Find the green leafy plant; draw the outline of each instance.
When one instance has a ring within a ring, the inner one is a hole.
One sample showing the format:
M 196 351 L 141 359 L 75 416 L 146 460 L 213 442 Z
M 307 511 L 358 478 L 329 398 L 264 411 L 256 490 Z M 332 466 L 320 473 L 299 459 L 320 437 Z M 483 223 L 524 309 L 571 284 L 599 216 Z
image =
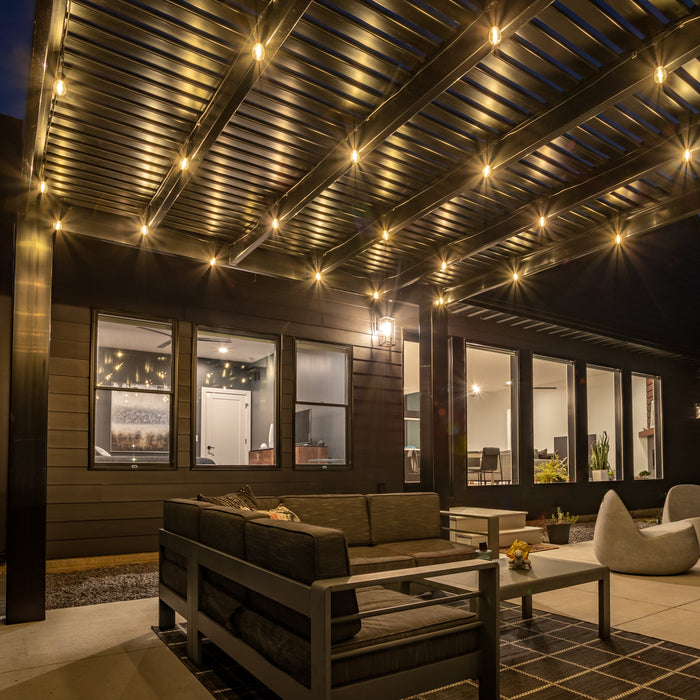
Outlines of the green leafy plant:
M 549 460 L 540 464 L 534 465 L 534 479 L 535 483 L 569 482 L 569 477 L 567 459 L 561 460 L 556 452 Z
M 572 515 L 568 512 L 564 513 L 561 509 L 561 507 L 557 506 L 557 510 L 552 516 L 552 521 L 557 524 L 563 524 L 567 523 L 571 525 L 575 524 L 579 519 L 579 515 Z
M 592 470 L 609 470 L 610 466 L 608 460 L 610 445 L 607 431 L 603 431 L 602 435 L 595 441 L 591 447 L 591 454 L 589 462 L 589 468 Z

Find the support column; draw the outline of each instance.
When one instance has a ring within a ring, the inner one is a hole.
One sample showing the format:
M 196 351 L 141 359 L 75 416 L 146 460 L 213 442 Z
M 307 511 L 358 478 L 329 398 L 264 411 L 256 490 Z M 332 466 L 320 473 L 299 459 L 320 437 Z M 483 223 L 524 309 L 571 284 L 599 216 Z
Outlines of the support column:
M 575 363 L 575 420 L 576 430 L 575 443 L 576 465 L 576 480 L 579 484 L 590 480 L 588 468 L 588 456 L 587 385 L 586 362 L 577 359 Z
M 45 619 L 46 524 L 48 391 L 48 375 L 53 245 L 51 222 L 36 203 L 29 206 L 25 214 L 20 215 L 17 227 L 15 253 L 10 414 L 10 441 L 9 445 L 6 620 L 8 624 Z
M 420 333 L 419 337 L 420 381 L 421 469 L 421 490 L 435 491 L 440 494 L 441 507 L 447 507 L 451 492 L 450 476 L 451 476 L 449 434 L 449 360 L 447 326 L 447 312 L 444 306 L 438 306 L 431 300 L 427 300 L 420 306 Z

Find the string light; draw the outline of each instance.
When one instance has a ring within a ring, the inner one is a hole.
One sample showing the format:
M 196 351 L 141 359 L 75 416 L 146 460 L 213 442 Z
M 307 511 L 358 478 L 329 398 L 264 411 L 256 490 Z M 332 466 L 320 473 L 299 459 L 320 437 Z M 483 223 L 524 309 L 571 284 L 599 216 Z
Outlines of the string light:
M 546 219 L 545 216 L 540 216 L 539 221 L 539 225 L 541 228 L 545 227 L 546 223 Z
M 686 163 L 689 163 L 692 158 L 692 153 L 691 149 L 687 148 L 686 147 L 683 154 L 683 158 Z
M 144 237 L 145 236 L 148 234 L 148 226 L 145 224 L 144 223 L 141 227 L 141 233 Z
M 353 149 L 351 155 L 351 159 L 353 163 L 357 164 L 359 160 L 359 154 L 357 150 L 358 149 Z
M 512 276 L 514 281 L 518 281 L 519 277 L 519 276 L 518 272 L 513 272 Z
M 321 273 L 322 272 L 318 271 L 315 273 L 315 277 L 316 281 L 321 281 Z
M 66 94 L 66 84 L 64 80 L 59 78 L 54 83 L 53 88 L 56 95 L 60 97 Z
M 490 175 L 492 170 L 490 165 L 486 164 L 483 168 L 482 173 L 484 178 L 488 178 Z
M 217 264 L 215 263 L 217 262 L 216 257 L 212 257 L 210 260 L 210 266 L 214 267 L 213 266 Z
M 441 266 L 441 270 L 444 271 L 447 269 L 447 265 L 446 261 L 442 261 Z
M 659 85 L 663 84 L 666 80 L 668 75 L 665 66 L 659 64 L 655 69 L 653 74 L 654 80 Z
M 278 230 L 279 228 L 279 222 L 278 218 L 274 218 L 272 222 L 272 226 L 273 230 Z
M 374 300 L 378 300 L 379 298 L 379 293 L 376 289 L 373 294 L 373 298 Z
M 56 220 L 54 224 L 54 228 L 56 231 L 60 231 L 62 227 L 62 223 L 60 220 Z
M 389 236 L 389 233 L 387 229 L 384 229 L 382 233 L 382 236 L 385 241 L 388 240 Z
M 492 46 L 496 46 L 501 43 L 502 37 L 502 32 L 498 26 L 494 25 L 489 29 L 488 39 Z
M 444 305 L 445 301 L 443 297 L 444 296 L 440 296 L 437 301 L 437 304 L 440 305 Z
M 622 238 L 620 234 L 618 233 L 615 238 L 615 241 L 617 245 L 620 245 L 622 241 Z
M 262 43 L 258 42 L 253 46 L 252 53 L 254 59 L 259 62 L 263 60 L 265 56 L 265 49 Z
M 189 163 L 187 157 L 183 157 L 180 163 L 180 167 L 183 171 L 187 169 L 189 165 Z
M 42 180 L 40 184 L 39 189 L 40 193 L 42 194 L 46 193 L 48 187 L 46 181 L 44 181 Z

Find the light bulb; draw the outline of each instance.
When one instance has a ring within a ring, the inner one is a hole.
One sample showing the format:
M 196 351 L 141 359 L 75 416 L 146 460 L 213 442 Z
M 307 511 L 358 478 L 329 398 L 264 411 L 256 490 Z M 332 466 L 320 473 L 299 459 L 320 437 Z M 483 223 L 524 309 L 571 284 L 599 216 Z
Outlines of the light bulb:
M 375 290 L 373 294 L 374 301 L 379 299 L 379 295 L 378 291 Z
M 187 157 L 183 157 L 180 163 L 180 167 L 183 171 L 187 169 L 189 164 Z
M 216 263 L 216 257 L 212 257 L 210 260 L 210 266 L 214 266 Z
M 279 227 L 279 220 L 276 218 L 274 218 L 272 222 L 272 226 L 273 230 L 277 230 Z
M 545 216 L 540 216 L 539 221 L 539 226 L 541 227 L 545 227 L 546 223 L 546 219 Z
M 662 65 L 658 65 L 655 69 L 653 74 L 655 82 L 660 85 L 664 83 L 668 76 L 666 68 Z
M 514 281 L 517 281 L 519 278 L 519 276 L 517 272 L 513 272 L 513 274 L 512 276 Z
M 258 42 L 253 46 L 252 52 L 253 58 L 258 62 L 263 60 L 265 56 L 265 49 L 262 43 Z
M 473 384 L 472 386 L 472 390 L 473 394 L 478 395 L 480 392 L 480 386 L 477 384 Z
M 617 234 L 615 240 L 616 244 L 619 245 L 621 244 L 622 238 L 620 234 Z
M 684 151 L 683 156 L 685 162 L 688 163 L 692 158 L 692 153 L 691 149 L 686 148 Z
M 60 231 L 62 227 L 62 224 L 60 220 L 58 220 L 54 223 L 54 227 L 56 231 Z
M 442 271 L 445 271 L 447 267 L 447 265 L 446 261 L 442 261 L 441 268 Z
M 488 38 L 489 42 L 494 46 L 498 45 L 502 39 L 502 34 L 500 28 L 495 25 L 490 28 Z
M 42 180 L 40 184 L 39 190 L 41 194 L 44 194 L 47 190 L 47 182 Z
M 316 281 L 320 281 L 321 279 L 321 274 L 319 270 L 317 273 L 316 271 L 315 277 Z
M 443 305 L 444 303 L 444 298 L 441 296 L 440 296 L 437 303 L 440 305 Z
M 66 91 L 66 85 L 64 79 L 57 79 L 54 84 L 53 88 L 56 95 L 61 96 L 65 95 Z
M 141 226 L 141 234 L 145 236 L 148 234 L 148 226 L 145 224 Z
M 357 150 L 358 149 L 353 149 L 351 155 L 351 159 L 354 164 L 358 163 L 359 159 L 359 154 Z
M 388 240 L 389 236 L 389 234 L 388 230 L 384 229 L 382 233 L 383 238 L 385 241 Z
M 490 176 L 491 172 L 491 166 L 488 164 L 486 164 L 483 169 L 482 172 L 484 178 L 486 178 Z

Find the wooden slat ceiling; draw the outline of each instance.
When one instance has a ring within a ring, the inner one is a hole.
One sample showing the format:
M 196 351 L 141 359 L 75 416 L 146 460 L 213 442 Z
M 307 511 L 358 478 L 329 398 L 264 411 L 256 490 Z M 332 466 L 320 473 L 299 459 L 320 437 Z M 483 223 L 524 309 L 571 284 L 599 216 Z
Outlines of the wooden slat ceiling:
M 691 0 L 594 0 L 471 2 L 454 0 L 228 1 L 37 0 L 38 49 L 45 51 L 44 71 L 34 71 L 31 87 L 37 106 L 27 160 L 33 162 L 33 178 L 48 181 L 50 209 L 67 234 L 94 236 L 201 259 L 269 275 L 308 279 L 319 270 L 326 285 L 366 293 L 377 289 L 396 298 L 427 290 L 451 300 L 457 313 L 472 308 L 466 300 L 511 281 L 513 270 L 525 277 L 613 244 L 614 235 L 634 236 L 700 213 L 698 123 L 700 107 L 700 7 Z M 491 25 L 500 26 L 503 41 L 492 47 L 487 36 Z M 258 39 L 266 46 L 265 59 L 256 63 L 251 50 Z M 661 86 L 652 79 L 655 66 L 664 65 L 669 76 Z M 65 96 L 51 93 L 56 76 L 65 79 Z M 688 164 L 683 159 L 684 149 L 697 146 Z M 359 163 L 351 163 L 352 148 L 359 152 Z

